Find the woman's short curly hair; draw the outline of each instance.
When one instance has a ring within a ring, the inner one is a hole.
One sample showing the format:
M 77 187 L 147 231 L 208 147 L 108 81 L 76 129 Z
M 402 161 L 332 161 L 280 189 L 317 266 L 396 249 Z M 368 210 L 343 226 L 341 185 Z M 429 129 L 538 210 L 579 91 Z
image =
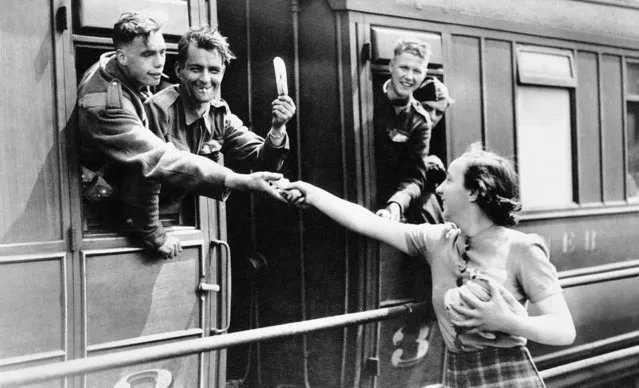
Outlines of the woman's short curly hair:
M 506 158 L 489 151 L 483 149 L 481 143 L 473 143 L 462 156 L 467 160 L 467 166 L 464 176 L 464 185 L 467 189 L 477 192 L 477 204 L 496 224 L 504 226 L 515 225 L 518 221 L 518 213 L 521 209 L 521 203 L 519 197 L 519 182 L 517 173 L 513 162 Z

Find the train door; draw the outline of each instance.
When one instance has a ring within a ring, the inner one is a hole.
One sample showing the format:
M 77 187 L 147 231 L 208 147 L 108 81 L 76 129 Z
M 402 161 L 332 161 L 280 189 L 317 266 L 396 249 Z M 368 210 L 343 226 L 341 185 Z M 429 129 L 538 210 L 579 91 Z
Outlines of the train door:
M 441 378 L 441 364 L 443 357 L 443 346 L 432 307 L 422 311 L 416 311 L 409 316 L 380 323 L 376 345 L 379 362 L 379 375 L 375 387 L 406 387 L 423 386 L 439 382 Z M 429 62 L 428 75 L 445 82 L 442 49 L 442 38 L 439 33 L 405 29 L 370 23 L 370 69 L 373 101 L 372 124 L 371 151 L 373 192 L 372 209 L 384 208 L 389 197 L 388 190 L 382 189 L 389 184 L 393 175 L 401 172 L 388 169 L 386 158 L 381 154 L 384 150 L 382 137 L 388 135 L 386 128 L 382 128 L 384 111 L 388 109 L 388 102 L 385 97 L 384 85 L 390 77 L 388 66 L 398 39 L 409 37 L 416 37 L 428 43 L 433 53 Z M 378 307 L 389 307 L 410 302 L 430 301 L 430 273 L 427 265 L 411 259 L 393 248 L 384 244 L 379 244 L 377 254 L 379 265 L 376 269 Z M 429 154 L 437 156 L 446 164 L 446 124 L 443 118 L 431 131 Z M 414 97 L 419 101 L 425 100 L 423 87 L 414 92 Z M 416 223 L 421 221 L 409 218 L 406 222 Z
M 163 260 L 145 250 L 124 231 L 120 213 L 109 204 L 105 206 L 82 202 L 80 214 L 74 215 L 74 227 L 81 227 L 76 260 L 78 264 L 75 274 L 81 281 L 76 284 L 75 296 L 80 300 L 76 326 L 81 328 L 77 349 L 79 357 L 115 353 L 122 350 L 207 336 L 224 331 L 223 312 L 230 301 L 219 299 L 230 297 L 223 276 L 229 268 L 230 252 L 223 240 L 225 236 L 223 208 L 214 201 L 190 196 L 177 205 L 161 206 L 160 215 L 163 225 L 180 239 L 184 250 L 175 260 Z M 74 44 L 76 79 L 106 51 L 111 50 L 109 34 L 115 20 L 124 12 L 137 11 L 154 17 L 162 23 L 168 50 L 164 71 L 172 84 L 178 81 L 173 73 L 177 38 L 192 25 L 208 24 L 213 18 L 198 0 L 175 2 L 141 0 L 133 2 L 108 3 L 92 0 L 80 0 L 74 7 Z M 85 377 L 85 386 L 94 387 L 129 383 L 140 377 L 143 382 L 149 375 L 159 380 L 161 374 L 171 381 L 173 387 L 194 387 L 215 386 L 224 381 L 224 363 L 225 351 L 195 355 L 95 373 Z
M 61 361 L 73 357 L 72 342 L 69 331 L 72 320 L 72 259 L 67 231 L 70 227 L 67 170 L 59 168 L 66 164 L 66 148 L 63 131 L 66 120 L 63 70 L 66 60 L 64 38 L 70 34 L 61 32 L 53 22 L 60 1 L 39 1 L 27 2 L 13 1 L 11 5 L 4 3 L 0 23 L 2 27 L 0 65 L 3 81 L 0 109 L 0 196 L 1 200 L 0 241 L 0 368 L 4 370 Z M 63 382 L 57 381 L 43 386 L 63 386 Z
M 2 65 L 7 81 L 2 106 L 2 182 L 3 214 L 0 232 L 0 331 L 4 340 L 0 350 L 0 368 L 8 369 L 87 357 L 223 333 L 228 321 L 230 252 L 224 241 L 226 237 L 224 207 L 211 200 L 190 197 L 180 206 L 163 209 L 162 221 L 182 242 L 184 250 L 175 260 L 163 261 L 143 249 L 122 227 L 117 209 L 82 202 L 80 170 L 75 150 L 76 140 L 68 121 L 75 103 L 76 84 L 82 74 L 104 52 L 111 50 L 110 28 L 122 12 L 137 11 L 150 14 L 163 22 L 169 51 L 165 72 L 172 72 L 178 37 L 191 25 L 207 24 L 215 20 L 215 8 L 196 0 L 171 2 L 148 0 L 131 1 L 61 0 L 39 4 L 19 2 L 3 10 Z M 173 387 L 218 386 L 224 382 L 225 350 L 110 370 L 57 382 L 57 386 L 88 387 L 112 387 L 135 382 L 165 382 Z

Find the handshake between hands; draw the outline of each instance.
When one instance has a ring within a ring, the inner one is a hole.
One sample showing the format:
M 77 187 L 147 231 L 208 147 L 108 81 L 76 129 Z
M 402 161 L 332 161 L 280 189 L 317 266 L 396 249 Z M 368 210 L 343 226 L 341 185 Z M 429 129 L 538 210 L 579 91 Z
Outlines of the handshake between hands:
M 302 208 L 308 207 L 305 202 L 306 196 L 298 189 L 293 187 L 290 181 L 283 177 L 276 180 L 269 181 L 269 185 L 273 190 L 276 199 L 294 206 Z

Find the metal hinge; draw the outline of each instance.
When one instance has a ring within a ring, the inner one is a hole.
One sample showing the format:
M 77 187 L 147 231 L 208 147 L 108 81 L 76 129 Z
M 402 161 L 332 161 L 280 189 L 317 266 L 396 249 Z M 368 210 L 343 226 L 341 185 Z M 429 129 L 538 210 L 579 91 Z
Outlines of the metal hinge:
M 380 361 L 378 357 L 370 357 L 366 360 L 365 367 L 365 375 L 368 376 L 379 376 L 380 374 Z
M 56 24 L 56 29 L 58 32 L 62 32 L 68 29 L 68 10 L 67 6 L 62 6 L 57 9 L 55 20 Z
M 361 62 L 364 63 L 370 61 L 372 58 L 372 47 L 370 43 L 365 43 L 362 45 L 361 54 Z
M 77 228 L 71 227 L 69 231 L 70 246 L 70 250 L 73 252 L 78 250 L 78 243 L 80 236 Z

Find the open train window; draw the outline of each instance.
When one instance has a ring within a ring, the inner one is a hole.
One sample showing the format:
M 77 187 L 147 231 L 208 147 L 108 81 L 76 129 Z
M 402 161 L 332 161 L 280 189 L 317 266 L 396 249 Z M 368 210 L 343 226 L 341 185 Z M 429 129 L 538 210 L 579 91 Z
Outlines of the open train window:
M 164 71 L 169 77 L 158 89 L 179 81 L 173 73 L 174 64 L 176 59 L 176 42 L 180 35 L 190 27 L 189 0 L 112 0 L 107 2 L 100 0 L 74 0 L 73 25 L 74 33 L 77 83 L 85 71 L 98 60 L 102 53 L 112 50 L 111 41 L 111 31 L 116 20 L 125 12 L 138 12 L 155 18 L 161 25 L 168 49 Z M 122 212 L 116 199 L 94 203 L 82 203 L 83 228 L 85 233 L 117 233 L 123 230 Z M 194 196 L 187 196 L 180 204 L 168 203 L 160 207 L 160 218 L 165 226 L 195 226 L 196 201 Z
M 396 44 L 400 38 L 410 36 L 418 38 L 429 45 L 432 53 L 429 62 L 427 75 L 437 77 L 440 81 L 444 82 L 444 76 L 442 46 L 442 39 L 440 34 L 431 32 L 407 30 L 380 26 L 371 26 L 371 64 L 373 87 L 374 104 L 383 97 L 382 86 L 390 77 L 388 65 L 394 54 L 393 51 Z M 445 114 L 444 116 L 433 131 L 431 135 L 430 148 L 430 153 L 436 155 L 445 162 L 447 160 L 446 147 Z M 421 89 L 418 89 L 414 94 L 415 98 L 419 101 L 423 101 Z
M 394 47 L 399 39 L 405 37 L 415 37 L 425 42 L 430 46 L 432 53 L 429 63 L 431 65 L 442 65 L 442 46 L 440 34 L 420 31 L 413 31 L 377 26 L 371 28 L 371 57 L 374 64 L 387 64 L 393 56 Z
M 124 12 L 138 12 L 152 17 L 162 24 L 162 31 L 165 36 L 179 36 L 189 28 L 189 0 L 112 0 L 108 1 L 100 0 L 75 0 L 75 6 L 77 10 L 74 14 L 74 33 L 97 36 L 109 36 L 114 23 Z
M 519 46 L 517 50 L 517 67 L 519 79 L 517 90 L 517 157 L 519 171 L 522 203 L 525 209 L 561 208 L 574 205 L 572 141 L 573 90 L 577 83 L 572 52 L 542 47 Z
M 90 203 L 83 200 L 82 207 L 83 231 L 90 234 L 118 234 L 127 229 L 124 221 L 116 193 L 115 198 L 97 203 Z M 160 208 L 160 220 L 164 226 L 196 226 L 196 220 L 197 202 L 195 196 L 189 195 L 178 203 L 162 200 Z M 79 82 L 85 71 L 99 59 L 100 55 L 112 49 L 99 43 L 82 43 L 76 45 L 76 66 L 77 82 Z M 176 56 L 176 52 L 168 52 L 164 69 L 164 73 L 170 77 L 160 87 L 179 82 L 173 71 Z M 117 190 L 116 182 L 107 182 L 111 185 Z
M 371 26 L 371 43 L 370 47 L 374 111 L 373 118 L 375 129 L 375 145 L 377 200 L 377 206 L 381 208 L 387 199 L 388 201 L 389 182 L 394 173 L 387 165 L 389 161 L 382 155 L 384 148 L 376 138 L 382 134 L 386 134 L 385 129 L 379 128 L 384 109 L 389 109 L 384 99 L 383 84 L 390 79 L 390 72 L 388 66 L 394 55 L 394 48 L 400 38 L 409 37 L 415 37 L 427 43 L 431 49 L 431 54 L 426 75 L 437 78 L 444 83 L 444 76 L 441 34 L 436 33 L 401 29 L 379 26 Z M 438 156 L 444 163 L 447 159 L 446 148 L 445 114 L 434 129 L 432 129 L 429 150 L 429 154 Z M 424 88 L 420 88 L 413 93 L 414 97 L 422 103 L 428 98 L 424 96 Z
M 630 202 L 639 202 L 639 192 L 637 184 L 639 181 L 639 60 L 635 61 L 628 61 L 626 65 L 626 112 L 627 117 L 626 121 L 627 131 L 627 167 L 626 196 Z

